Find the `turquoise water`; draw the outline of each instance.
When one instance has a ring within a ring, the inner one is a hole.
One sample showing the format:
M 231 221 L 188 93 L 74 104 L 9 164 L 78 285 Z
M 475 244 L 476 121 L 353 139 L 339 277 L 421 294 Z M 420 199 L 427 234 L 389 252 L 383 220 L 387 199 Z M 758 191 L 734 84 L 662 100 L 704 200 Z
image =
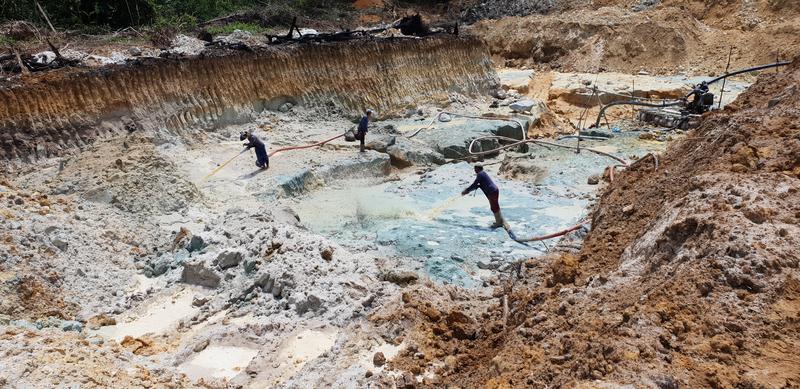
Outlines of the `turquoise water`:
M 459 196 L 460 191 L 471 183 L 475 176 L 471 164 L 459 163 L 441 166 L 422 175 L 412 174 L 398 181 L 363 187 L 352 181 L 347 188 L 330 187 L 303 198 L 295 208 L 303 223 L 310 229 L 335 239 L 346 246 L 362 247 L 366 244 L 373 244 L 394 255 L 416 262 L 435 280 L 467 286 L 479 284 L 479 262 L 498 265 L 507 262 L 541 255 L 546 248 L 542 243 L 521 244 L 511 240 L 505 230 L 487 228 L 494 220 L 485 196 L 480 191 L 463 197 Z M 587 208 L 598 187 L 586 184 L 588 176 L 601 173 L 613 160 L 587 152 L 576 154 L 572 150 L 532 147 L 529 156 L 538 167 L 547 172 L 537 183 L 504 179 L 498 176 L 499 163 L 485 168 L 501 190 L 500 204 L 506 220 L 518 237 L 543 235 L 570 227 L 587 216 Z M 631 155 L 641 155 L 664 148 L 662 143 L 638 141 L 633 134 L 602 142 L 582 142 L 582 146 L 599 146 L 627 159 Z M 565 140 L 564 144 L 574 144 L 574 140 Z

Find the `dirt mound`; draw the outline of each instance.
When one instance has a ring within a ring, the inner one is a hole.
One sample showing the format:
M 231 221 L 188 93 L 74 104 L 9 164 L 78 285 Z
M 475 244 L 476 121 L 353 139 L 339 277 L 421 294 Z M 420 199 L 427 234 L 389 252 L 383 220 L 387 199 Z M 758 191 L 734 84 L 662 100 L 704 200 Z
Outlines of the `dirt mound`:
M 3 290 L 5 296 L 0 302 L 0 314 L 28 320 L 50 317 L 54 317 L 62 319 L 68 319 L 73 317 L 77 311 L 76 305 L 65 302 L 61 296 L 59 275 L 55 271 L 41 278 L 29 275 L 12 280 L 17 284 L 10 286 L 3 286 L 0 290 Z
M 626 7 L 618 6 L 593 9 L 576 9 L 561 13 L 480 21 L 470 28 L 471 32 L 485 39 L 497 61 L 510 66 L 531 66 L 565 71 L 592 72 L 612 71 L 634 73 L 644 70 L 651 73 L 666 74 L 681 72 L 693 74 L 721 73 L 726 65 L 729 49 L 734 47 L 731 69 L 775 61 L 776 55 L 785 58 L 796 55 L 800 42 L 797 22 L 777 16 L 776 12 L 746 13 L 758 18 L 757 27 L 747 28 L 747 21 L 740 18 L 729 21 L 718 19 L 711 14 L 699 19 L 692 10 L 682 7 L 665 5 L 642 12 L 635 12 Z
M 176 168 L 154 144 L 154 139 L 147 137 L 131 137 L 95 145 L 96 153 L 87 153 L 81 154 L 68 161 L 59 175 L 57 193 L 79 193 L 84 199 L 97 203 L 111 204 L 123 211 L 135 213 L 168 213 L 178 211 L 199 200 L 201 196 L 195 185 L 178 174 Z
M 419 351 L 432 359 L 425 363 L 406 352 L 389 363 L 398 369 L 434 373 L 429 386 L 450 384 L 462 387 L 538 387 L 631 384 L 638 387 L 791 387 L 800 384 L 800 320 L 800 226 L 800 193 L 797 188 L 800 178 L 800 93 L 800 62 L 779 74 L 766 74 L 725 111 L 707 115 L 702 126 L 674 145 L 659 159 L 658 169 L 650 157 L 633 164 L 604 193 L 593 216 L 593 228 L 577 258 L 558 255 L 525 263 L 491 298 L 472 297 L 467 303 L 463 296 L 443 294 L 441 298 L 421 287 L 409 293 L 398 312 L 415 323 L 405 342 L 419 345 Z M 416 301 L 438 301 L 437 311 L 460 310 L 478 323 L 474 337 L 459 338 L 437 330 L 443 319 L 433 320 Z
M 25 320 L 29 324 L 38 327 L 68 326 L 75 323 L 64 323 L 55 319 L 71 321 L 82 316 L 81 312 L 122 310 L 125 302 L 121 292 L 131 282 L 136 270 L 132 262 L 115 259 L 142 256 L 152 247 L 162 247 L 168 244 L 162 232 L 136 215 L 129 215 L 113 205 L 102 205 L 83 200 L 76 194 L 55 194 L 43 187 L 38 189 L 22 188 L 0 180 L 0 201 L 5 205 L 0 215 L 0 317 L 0 324 L 12 320 Z M 42 177 L 31 175 L 20 185 L 35 186 Z M 55 173 L 55 167 L 38 172 L 45 176 Z M 89 186 L 92 182 L 86 175 L 81 182 Z M 153 203 L 158 203 L 157 195 L 151 194 Z

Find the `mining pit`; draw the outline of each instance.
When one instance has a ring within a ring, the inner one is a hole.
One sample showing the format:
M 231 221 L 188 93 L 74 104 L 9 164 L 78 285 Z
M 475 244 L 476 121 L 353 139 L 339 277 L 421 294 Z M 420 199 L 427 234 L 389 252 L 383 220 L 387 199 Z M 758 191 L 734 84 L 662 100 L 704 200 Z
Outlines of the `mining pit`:
M 579 387 L 583 388 L 786 387 L 800 386 L 799 236 L 798 61 L 710 85 L 715 104 L 689 118 L 687 94 L 710 77 L 702 74 L 661 74 L 606 72 L 532 69 L 496 56 L 509 54 L 486 21 L 473 28 L 485 36 L 367 37 L 340 42 L 302 42 L 240 50 L 218 45 L 194 47 L 190 38 L 173 42 L 170 55 L 132 58 L 122 63 L 41 72 L 0 82 L 0 387 L 398 387 Z M 487 198 L 479 191 L 462 197 L 461 191 L 475 179 L 474 164 L 481 164 L 500 189 L 505 226 L 495 229 Z M 253 150 L 242 150 L 241 132 L 251 132 L 268 144 L 269 169 L 258 168 Z M 366 109 L 374 110 L 364 152 L 342 135 L 355 127 Z M 684 51 L 671 46 L 638 67 Z M 503 28 L 537 22 L 514 18 L 496 22 Z M 629 100 L 662 106 L 618 105 Z

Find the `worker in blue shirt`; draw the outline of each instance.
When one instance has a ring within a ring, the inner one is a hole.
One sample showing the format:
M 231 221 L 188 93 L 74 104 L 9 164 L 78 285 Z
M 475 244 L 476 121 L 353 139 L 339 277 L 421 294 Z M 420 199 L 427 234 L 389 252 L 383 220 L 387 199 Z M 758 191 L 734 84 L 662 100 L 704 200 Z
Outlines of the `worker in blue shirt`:
M 493 182 L 487 173 L 483 169 L 483 165 L 475 165 L 474 170 L 476 174 L 476 179 L 472 184 L 461 192 L 463 196 L 479 188 L 481 189 L 489 201 L 491 211 L 493 212 L 495 219 L 495 223 L 490 226 L 493 228 L 504 227 L 504 221 L 499 204 L 499 189 Z
M 371 109 L 367 109 L 365 115 L 361 119 L 358 126 L 356 134 L 356 139 L 360 140 L 360 152 L 365 152 L 365 136 L 368 131 L 369 120 L 372 118 L 373 112 Z
M 255 148 L 256 160 L 256 166 L 262 169 L 267 169 L 269 166 L 269 162 L 268 155 L 266 149 L 266 144 L 257 137 L 248 131 L 243 131 L 245 132 L 240 133 L 240 140 L 249 142 L 243 145 L 248 149 Z

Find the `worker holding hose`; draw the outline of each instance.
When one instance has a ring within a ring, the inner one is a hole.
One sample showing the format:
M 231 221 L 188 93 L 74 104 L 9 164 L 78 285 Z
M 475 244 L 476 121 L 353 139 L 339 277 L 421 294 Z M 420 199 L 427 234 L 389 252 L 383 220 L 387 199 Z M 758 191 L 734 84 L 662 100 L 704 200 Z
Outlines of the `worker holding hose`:
M 266 144 L 257 137 L 248 131 L 243 131 L 245 132 L 240 133 L 240 140 L 245 140 L 249 141 L 243 145 L 248 149 L 255 148 L 256 160 L 256 166 L 262 169 L 267 169 L 269 166 L 269 160 L 268 155 L 266 149 Z
M 487 173 L 483 169 L 483 165 L 475 165 L 474 170 L 476 174 L 476 179 L 472 184 L 461 192 L 462 196 L 467 194 L 479 188 L 481 189 L 489 201 L 491 211 L 493 212 L 495 219 L 495 223 L 490 226 L 493 228 L 504 227 L 504 220 L 502 216 L 499 204 L 499 189 L 493 182 Z
M 364 116 L 361 119 L 358 126 L 356 134 L 356 139 L 360 140 L 360 152 L 365 152 L 365 136 L 368 131 L 369 120 L 370 120 L 374 112 L 370 109 L 367 109 Z

